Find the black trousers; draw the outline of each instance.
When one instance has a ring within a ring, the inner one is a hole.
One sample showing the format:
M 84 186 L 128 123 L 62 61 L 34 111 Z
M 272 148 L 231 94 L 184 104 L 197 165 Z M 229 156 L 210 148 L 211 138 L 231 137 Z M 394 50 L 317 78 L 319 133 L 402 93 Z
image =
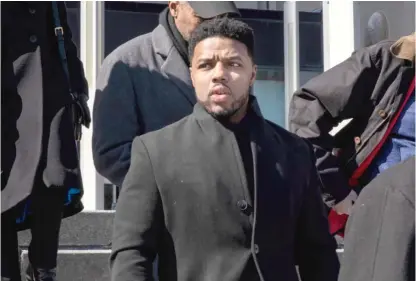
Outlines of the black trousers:
M 30 197 L 30 208 L 31 212 L 30 219 L 30 227 L 32 238 L 28 250 L 30 263 L 36 268 L 52 269 L 56 267 L 57 261 L 57 255 L 59 240 L 59 233 L 62 217 L 63 206 L 66 192 L 61 188 L 47 188 L 43 186 L 35 191 Z M 20 272 L 20 261 L 16 225 L 15 221 L 20 207 L 16 207 L 2 214 L 1 231 L 1 276 L 8 278 L 12 281 L 21 281 Z

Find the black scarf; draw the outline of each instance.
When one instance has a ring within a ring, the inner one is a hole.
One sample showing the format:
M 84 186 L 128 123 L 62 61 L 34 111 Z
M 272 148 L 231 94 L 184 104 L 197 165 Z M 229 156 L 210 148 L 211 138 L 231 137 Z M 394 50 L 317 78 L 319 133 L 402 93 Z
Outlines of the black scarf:
M 181 34 L 178 30 L 174 22 L 174 18 L 170 15 L 168 7 L 159 15 L 159 24 L 163 26 L 166 30 L 175 47 L 176 48 L 186 64 L 189 66 L 190 65 L 188 55 L 188 43 L 184 39 Z

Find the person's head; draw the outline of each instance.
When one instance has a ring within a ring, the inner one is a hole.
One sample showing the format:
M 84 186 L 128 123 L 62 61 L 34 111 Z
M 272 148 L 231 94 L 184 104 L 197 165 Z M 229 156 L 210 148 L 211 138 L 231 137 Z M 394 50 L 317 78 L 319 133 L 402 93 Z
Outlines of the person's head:
M 191 33 L 199 24 L 205 20 L 220 16 L 226 15 L 233 16 L 239 16 L 239 12 L 235 5 L 233 1 L 216 2 L 200 1 L 169 1 L 169 11 L 171 15 L 174 19 L 176 27 L 186 41 L 188 41 Z
M 191 63 L 190 72 L 193 85 L 195 89 L 197 100 L 212 115 L 216 118 L 226 119 L 232 122 L 238 122 L 244 117 L 247 107 L 250 90 L 254 83 L 256 76 L 257 67 L 254 63 L 253 59 L 254 51 L 254 32 L 248 25 L 238 20 L 227 18 L 220 18 L 202 22 L 191 35 L 189 43 L 189 59 Z

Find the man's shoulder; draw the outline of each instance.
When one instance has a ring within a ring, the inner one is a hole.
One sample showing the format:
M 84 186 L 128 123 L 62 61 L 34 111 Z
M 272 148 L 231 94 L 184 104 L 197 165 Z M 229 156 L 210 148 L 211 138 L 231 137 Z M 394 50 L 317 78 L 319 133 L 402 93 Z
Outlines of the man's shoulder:
M 160 150 L 166 148 L 166 146 L 172 146 L 176 142 L 180 141 L 182 139 L 183 133 L 191 124 L 195 123 L 193 118 L 191 114 L 177 121 L 158 130 L 153 131 L 147 133 L 140 136 L 139 137 L 145 145 L 147 147 L 151 147 L 157 149 L 155 150 Z
M 154 54 L 154 47 L 153 40 L 154 32 L 159 28 L 157 28 L 149 33 L 144 34 L 136 37 L 124 43 L 111 52 L 105 59 L 103 64 L 114 64 L 118 62 L 121 62 L 128 66 L 133 67 L 139 65 L 144 66 L 153 52 Z
M 364 54 L 370 56 L 374 63 L 376 63 L 386 61 L 390 61 L 390 60 L 393 56 L 392 51 L 391 53 L 391 48 L 395 42 L 396 41 L 390 40 L 384 40 L 375 44 L 365 47 L 358 51 L 360 51 Z
M 270 130 L 273 132 L 275 140 L 275 147 L 278 147 L 278 152 L 285 155 L 281 158 L 285 160 L 281 163 L 288 166 L 291 172 L 287 175 L 290 177 L 296 176 L 301 178 L 309 178 L 310 174 L 311 168 L 315 168 L 315 164 L 316 160 L 312 144 L 308 140 L 298 136 L 276 124 L 266 120 L 266 122 Z
M 369 46 L 366 48 L 373 49 L 381 49 L 390 51 L 390 47 L 396 42 L 394 40 L 386 39 Z
M 299 151 L 300 148 L 302 153 L 306 151 L 304 150 L 309 150 L 308 142 L 304 139 L 276 124 L 270 121 L 265 119 L 266 125 L 269 129 L 274 135 L 279 143 L 284 145 L 291 150 L 294 150 Z

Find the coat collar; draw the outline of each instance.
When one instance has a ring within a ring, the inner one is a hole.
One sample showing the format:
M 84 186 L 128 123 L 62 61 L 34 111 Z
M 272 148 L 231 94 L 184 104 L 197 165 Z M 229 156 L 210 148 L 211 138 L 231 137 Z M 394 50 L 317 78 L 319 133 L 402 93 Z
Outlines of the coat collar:
M 164 58 L 168 57 L 169 54 L 172 48 L 174 48 L 174 47 L 173 43 L 165 29 L 162 25 L 159 25 L 153 30 L 152 35 L 152 40 L 153 46 L 155 53 L 156 53 L 160 55 Z
M 164 61 L 161 67 L 161 72 L 168 76 L 170 80 L 176 85 L 179 90 L 193 106 L 196 102 L 196 99 L 193 88 L 192 83 L 190 76 L 189 68 L 183 60 L 179 53 L 174 46 L 173 43 L 165 29 L 162 25 L 158 25 L 152 33 L 152 38 L 153 48 L 156 54 L 160 55 Z
M 407 60 L 413 62 L 415 61 L 415 33 L 412 34 L 407 36 L 402 37 L 398 40 L 391 46 L 390 50 L 393 55 L 398 58 Z

